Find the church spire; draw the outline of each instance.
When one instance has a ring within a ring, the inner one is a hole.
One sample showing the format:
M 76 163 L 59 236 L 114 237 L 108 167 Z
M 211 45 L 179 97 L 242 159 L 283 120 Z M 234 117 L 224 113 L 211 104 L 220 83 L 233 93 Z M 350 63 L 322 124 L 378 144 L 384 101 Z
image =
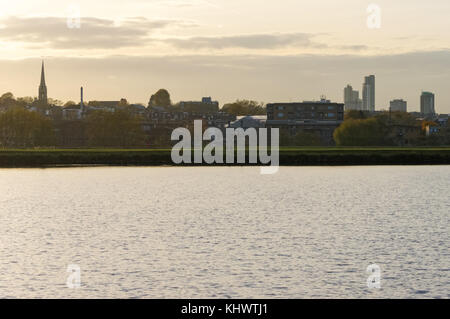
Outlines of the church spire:
M 44 61 L 42 61 L 41 75 L 41 79 L 40 86 L 44 86 L 46 85 L 45 82 L 45 78 L 44 65 Z
M 45 81 L 44 62 L 45 61 L 42 61 L 41 76 L 41 82 L 40 82 L 38 99 L 41 104 L 47 104 L 47 89 Z

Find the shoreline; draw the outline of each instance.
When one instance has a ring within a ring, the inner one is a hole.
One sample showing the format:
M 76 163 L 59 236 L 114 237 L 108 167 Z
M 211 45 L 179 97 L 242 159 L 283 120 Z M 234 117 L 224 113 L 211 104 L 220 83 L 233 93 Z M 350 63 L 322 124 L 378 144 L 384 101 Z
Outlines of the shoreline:
M 0 150 L 0 168 L 40 168 L 63 167 L 133 166 L 178 167 L 216 167 L 262 166 L 257 164 L 174 164 L 171 159 L 171 149 L 24 149 Z M 280 166 L 343 166 L 404 165 L 450 165 L 450 147 L 422 148 L 345 148 L 332 147 L 328 148 L 280 148 Z

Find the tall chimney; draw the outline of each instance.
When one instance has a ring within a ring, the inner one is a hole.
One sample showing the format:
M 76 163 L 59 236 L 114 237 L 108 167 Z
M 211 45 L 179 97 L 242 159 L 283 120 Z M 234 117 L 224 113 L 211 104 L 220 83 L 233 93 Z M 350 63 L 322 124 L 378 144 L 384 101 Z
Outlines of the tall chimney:
M 81 101 L 80 106 L 81 112 L 85 113 L 84 112 L 84 108 L 83 95 L 83 87 L 81 87 Z

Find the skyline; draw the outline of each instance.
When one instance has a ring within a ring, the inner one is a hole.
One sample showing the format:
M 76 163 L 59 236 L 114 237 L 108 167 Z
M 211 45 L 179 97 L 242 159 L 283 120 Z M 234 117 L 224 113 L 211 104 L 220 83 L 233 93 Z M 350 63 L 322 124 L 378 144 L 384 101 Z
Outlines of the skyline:
M 420 95 L 423 90 L 436 93 L 436 107 L 438 113 L 450 113 L 450 95 L 446 87 L 450 80 L 450 22 L 444 17 L 450 5 L 447 1 L 435 1 L 433 8 L 417 1 L 377 2 L 381 9 L 381 28 L 371 30 L 366 24 L 368 3 L 350 0 L 345 3 L 345 11 L 336 11 L 344 5 L 322 0 L 321 5 L 308 1 L 283 1 L 281 5 L 272 1 L 262 4 L 249 0 L 243 3 L 236 1 L 134 1 L 122 10 L 118 1 L 91 3 L 87 2 L 25 1 L 4 5 L 0 18 L 0 43 L 3 49 L 0 55 L 0 67 L 7 75 L 0 79 L 1 92 L 11 92 L 18 96 L 35 96 L 39 70 L 35 65 L 43 58 L 46 62 L 48 96 L 55 99 L 77 101 L 78 87 L 85 86 L 88 100 L 123 99 L 146 105 L 150 95 L 160 88 L 168 89 L 174 101 L 196 99 L 202 96 L 212 96 L 223 104 L 239 99 L 248 99 L 266 102 L 311 100 L 323 95 L 336 102 L 343 102 L 342 90 L 348 83 L 360 89 L 366 75 L 373 74 L 377 77 L 377 109 L 388 109 L 390 100 L 405 99 L 411 111 L 420 110 Z M 80 8 L 80 27 L 68 28 L 67 18 L 74 9 Z
M 289 101 L 285 99 L 281 99 L 277 101 L 266 102 L 266 104 L 276 102 L 296 102 L 319 100 L 317 96 L 313 96 L 309 99 L 305 99 L 299 98 L 296 99 L 290 98 Z M 389 110 L 389 106 L 392 101 L 401 99 L 402 100 L 405 98 L 392 98 L 389 102 L 387 107 L 379 107 L 379 103 L 375 101 L 375 111 L 383 111 Z M 122 97 L 128 100 L 126 96 L 120 96 L 116 94 L 114 99 L 106 96 L 104 99 L 87 99 L 92 101 L 99 100 L 120 100 Z M 40 94 L 42 89 L 39 83 L 38 89 L 39 91 L 37 95 L 30 94 L 20 95 L 14 95 L 18 97 L 26 96 L 30 96 L 39 99 Z M 431 91 L 429 90 L 421 90 L 419 93 L 419 102 L 418 104 L 419 110 L 411 110 L 408 106 L 408 112 L 416 112 L 420 111 L 420 101 L 422 93 Z M 70 99 L 60 99 L 48 96 L 54 99 L 60 100 L 64 102 L 70 101 L 79 102 L 79 93 L 78 98 Z M 237 97 L 233 100 L 227 101 L 228 102 L 219 101 L 219 105 L 222 106 L 229 103 L 241 98 Z M 40 73 L 41 83 L 42 83 L 43 68 L 44 60 L 41 61 Z M 129 102 L 139 104 L 147 105 L 147 102 L 140 101 L 138 102 L 129 100 Z M 333 100 L 334 102 L 345 103 L 344 95 L 341 99 Z M 180 100 L 176 100 L 172 99 L 173 102 L 176 102 L 189 99 L 180 98 Z M 329 98 L 329 96 L 321 94 L 320 98 L 324 97 Z M 198 96 L 193 96 L 192 100 L 198 99 Z M 437 111 L 438 115 L 440 113 L 445 114 L 445 112 L 441 112 Z M 365 81 L 368 76 L 364 76 L 363 79 Z M 362 83 L 362 86 L 364 90 L 365 83 Z M 355 90 L 361 93 L 363 90 Z M 44 81 L 45 91 L 47 88 Z M 206 93 L 201 96 L 207 96 L 208 94 Z M 348 85 L 353 86 L 350 82 Z

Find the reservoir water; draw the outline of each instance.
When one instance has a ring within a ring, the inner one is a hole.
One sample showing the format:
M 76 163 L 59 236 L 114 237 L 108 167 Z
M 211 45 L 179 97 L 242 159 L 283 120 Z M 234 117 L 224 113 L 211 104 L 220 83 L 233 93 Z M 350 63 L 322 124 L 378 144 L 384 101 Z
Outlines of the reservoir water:
M 0 169 L 0 298 L 315 298 L 450 298 L 450 166 L 364 166 L 358 167 L 282 167 L 276 175 L 260 175 L 257 167 L 116 167 L 31 169 Z M 367 287 L 368 265 L 379 265 L 381 289 Z M 78 266 L 80 270 L 80 288 L 67 288 L 68 265 Z

